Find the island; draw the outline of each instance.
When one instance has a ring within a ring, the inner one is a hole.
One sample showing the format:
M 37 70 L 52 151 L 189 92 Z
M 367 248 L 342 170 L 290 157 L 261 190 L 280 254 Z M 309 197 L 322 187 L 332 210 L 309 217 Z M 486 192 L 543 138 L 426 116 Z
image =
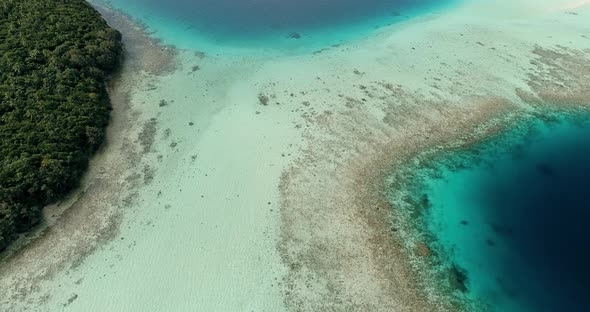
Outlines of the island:
M 0 4 L 0 250 L 4 249 L 21 233 L 28 231 L 41 220 L 41 211 L 44 206 L 63 197 L 79 183 L 90 158 L 104 140 L 106 127 L 109 123 L 110 105 L 105 83 L 120 65 L 122 51 L 121 34 L 106 23 L 99 13 L 84 0 L 3 0 Z

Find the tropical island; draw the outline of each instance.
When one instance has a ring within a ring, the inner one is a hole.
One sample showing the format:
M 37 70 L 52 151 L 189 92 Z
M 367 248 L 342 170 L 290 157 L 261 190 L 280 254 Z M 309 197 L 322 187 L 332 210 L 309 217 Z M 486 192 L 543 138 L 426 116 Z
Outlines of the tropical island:
M 55 0 L 5 0 L 0 3 L 0 250 L 4 249 L 18 234 L 26 231 L 40 222 L 43 206 L 60 199 L 77 185 L 91 157 L 104 140 L 106 127 L 109 122 L 110 104 L 105 83 L 109 76 L 116 70 L 122 55 L 121 35 L 118 31 L 110 28 L 100 15 L 84 0 L 59 1 Z

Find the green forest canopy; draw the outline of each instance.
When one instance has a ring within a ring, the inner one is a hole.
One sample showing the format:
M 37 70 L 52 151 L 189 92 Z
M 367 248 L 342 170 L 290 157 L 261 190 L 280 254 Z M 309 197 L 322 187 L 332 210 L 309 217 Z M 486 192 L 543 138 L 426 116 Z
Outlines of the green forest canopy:
M 0 250 L 6 247 L 16 234 L 27 230 L 40 221 L 42 207 L 61 198 L 78 183 L 91 155 L 101 145 L 109 119 L 110 106 L 104 80 L 118 65 L 122 51 L 120 33 L 109 27 L 99 14 L 83 0 L 0 0 Z

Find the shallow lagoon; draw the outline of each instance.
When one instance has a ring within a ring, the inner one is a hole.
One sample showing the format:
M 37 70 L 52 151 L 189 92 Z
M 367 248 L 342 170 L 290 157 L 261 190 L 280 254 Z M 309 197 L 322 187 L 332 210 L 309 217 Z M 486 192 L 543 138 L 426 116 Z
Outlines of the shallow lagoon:
M 467 295 L 470 299 L 480 301 L 495 311 L 586 311 L 590 305 L 590 299 L 587 295 L 590 288 L 590 229 L 587 225 L 590 214 L 590 185 L 587 180 L 590 175 L 590 118 L 585 115 L 574 117 L 560 116 L 542 120 L 526 121 L 508 132 L 493 138 L 469 150 L 457 151 L 436 160 L 433 165 L 418 171 L 419 181 L 416 195 L 418 202 L 425 203 L 426 210 L 421 216 L 424 225 L 434 238 L 429 246 L 438 253 L 447 267 L 455 267 L 467 277 L 465 284 Z
M 375 305 L 375 311 L 413 310 L 404 304 L 419 304 L 407 286 L 387 289 L 379 282 L 383 272 L 374 263 L 403 263 L 405 258 L 376 259 L 367 247 L 375 241 L 363 235 L 367 227 L 355 217 L 364 214 L 355 200 L 365 184 L 350 183 L 350 178 L 365 180 L 355 166 L 373 157 L 364 147 L 368 133 L 379 133 L 385 126 L 382 116 L 374 113 L 382 101 L 375 99 L 357 107 L 360 119 L 349 119 L 348 108 L 336 93 L 361 99 L 358 86 L 369 86 L 380 80 L 404 83 L 403 89 L 411 94 L 419 89 L 440 94 L 445 101 L 431 111 L 451 112 L 450 103 L 464 104 L 465 112 L 479 111 L 487 106 L 474 103 L 469 95 L 479 94 L 510 97 L 515 86 L 526 84 L 534 45 L 552 50 L 556 44 L 575 49 L 588 49 L 588 41 L 579 39 L 588 34 L 588 9 L 570 14 L 558 11 L 544 18 L 539 12 L 569 0 L 492 0 L 470 1 L 474 6 L 453 9 L 436 16 L 430 15 L 379 30 L 376 36 L 370 35 L 371 23 L 358 23 L 362 39 L 321 54 L 259 60 L 263 45 L 246 45 L 256 52 L 254 60 L 231 54 L 231 49 L 218 49 L 220 56 L 206 49 L 200 33 L 187 22 L 159 16 L 166 10 L 147 9 L 137 0 L 133 9 L 126 0 L 112 0 L 113 5 L 148 26 L 154 36 L 178 47 L 207 52 L 176 51 L 177 71 L 151 74 L 164 48 L 148 40 L 141 47 L 147 51 L 145 69 L 123 73 L 122 97 L 130 100 L 114 106 L 113 123 L 126 132 L 112 131 L 102 159 L 90 166 L 91 174 L 80 195 L 73 198 L 76 206 L 22 256 L 0 269 L 0 302 L 4 311 L 95 311 L 161 311 L 261 311 L 353 309 L 356 303 Z M 308 283 L 307 274 L 292 279 L 292 284 L 281 283 L 291 265 L 277 253 L 277 241 L 282 234 L 279 211 L 293 211 L 301 228 L 292 247 L 293 252 L 314 244 L 331 253 L 303 253 L 301 258 L 337 261 L 334 266 L 319 265 L 320 279 Z M 317 144 L 318 161 L 303 165 L 291 198 L 279 194 L 281 174 L 302 154 L 300 148 L 316 142 L 306 134 L 328 137 Z M 324 32 L 284 29 L 277 32 L 277 40 L 289 47 L 308 44 L 312 39 L 326 46 L 324 33 L 341 34 L 328 26 Z M 158 123 L 151 151 L 138 164 L 128 146 L 157 118 Z M 294 109 L 307 113 L 332 112 L 334 135 L 304 120 Z M 420 104 L 415 109 L 402 105 L 391 109 L 392 114 L 407 115 L 402 121 L 419 124 Z M 111 215 L 122 223 L 114 240 L 93 244 L 96 237 L 103 237 L 101 227 L 115 228 L 118 223 L 105 222 Z M 341 147 L 364 152 L 358 156 L 340 156 L 339 174 L 331 175 L 337 163 L 332 161 Z M 288 305 L 284 292 L 291 285 L 306 285 L 292 294 L 304 307 Z M 416 135 L 401 128 L 391 130 L 394 137 L 413 145 Z M 258 94 L 276 94 L 282 105 L 259 105 Z M 445 115 L 427 120 L 447 122 L 451 129 L 464 123 Z M 343 252 L 328 250 L 339 243 L 342 237 L 361 238 L 348 240 Z M 467 284 L 473 294 L 477 275 L 471 270 Z M 474 245 L 484 249 L 486 237 L 474 238 Z M 389 146 L 390 139 L 377 137 L 378 147 Z M 307 91 L 293 99 L 284 90 Z M 328 222 L 316 222 L 307 215 L 329 217 Z M 303 35 L 297 40 L 287 37 L 293 30 Z M 280 203 L 292 198 L 294 203 L 283 209 Z M 395 150 L 385 157 L 402 158 Z M 130 123 L 123 111 L 130 105 Z M 457 90 L 467 97 L 457 102 Z M 322 192 L 328 186 L 341 192 Z M 557 76 L 570 77 L 557 68 Z M 471 218 L 468 227 L 475 225 L 478 219 Z M 313 229 L 325 235 L 308 235 Z M 325 284 L 324 276 L 337 283 Z M 97 246 L 90 255 L 87 246 Z M 505 55 L 514 55 L 512 61 L 505 60 Z M 512 4 L 525 10 L 511 10 Z M 382 304 L 391 298 L 393 305 Z M 338 297 L 322 296 L 328 292 Z

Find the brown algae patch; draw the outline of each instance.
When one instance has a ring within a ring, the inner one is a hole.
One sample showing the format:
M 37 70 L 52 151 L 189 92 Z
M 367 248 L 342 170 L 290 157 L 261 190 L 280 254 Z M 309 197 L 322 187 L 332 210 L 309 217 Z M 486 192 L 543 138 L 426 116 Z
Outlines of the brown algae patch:
M 590 49 L 582 50 L 576 50 L 561 46 L 550 48 L 544 48 L 536 45 L 532 53 L 536 56 L 531 62 L 534 67 L 533 72 L 529 73 L 529 77 L 528 84 L 532 93 L 521 90 L 517 90 L 519 96 L 527 103 L 535 107 L 543 107 L 548 108 L 552 106 L 557 106 L 560 108 L 569 108 L 590 107 Z

